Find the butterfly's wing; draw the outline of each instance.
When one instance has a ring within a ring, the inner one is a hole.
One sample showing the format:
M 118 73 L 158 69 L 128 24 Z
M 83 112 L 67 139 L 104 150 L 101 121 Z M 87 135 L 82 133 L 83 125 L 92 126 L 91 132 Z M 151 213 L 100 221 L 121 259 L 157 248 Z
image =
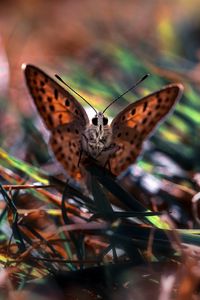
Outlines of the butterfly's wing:
M 72 122 L 76 122 L 79 129 L 85 126 L 89 121 L 86 113 L 84 109 L 76 99 L 67 91 L 59 85 L 56 81 L 51 78 L 40 69 L 32 65 L 26 65 L 24 70 L 27 84 L 36 106 L 47 128 L 51 130 L 59 125 L 68 124 Z
M 81 135 L 90 121 L 84 109 L 81 105 L 68 91 L 63 88 L 54 80 L 41 70 L 33 65 L 27 65 L 23 66 L 25 73 L 26 82 L 38 111 L 40 114 L 45 125 L 51 132 L 50 143 L 57 159 L 59 160 L 70 175 L 75 178 L 79 177 L 81 170 L 78 166 L 78 162 L 76 154 L 80 149 Z M 76 151 L 72 151 L 71 141 L 75 145 Z
M 50 139 L 50 144 L 53 151 L 57 159 L 63 166 L 67 172 L 70 176 L 78 181 L 84 179 L 86 174 L 85 169 L 81 163 L 81 160 L 83 160 L 83 157 L 81 157 L 81 143 L 80 134 L 76 130 L 77 126 L 73 123 L 69 123 L 71 124 L 62 125 L 52 130 L 52 133 Z
M 113 135 L 113 142 L 120 148 L 110 159 L 110 164 L 111 170 L 113 174 L 118 175 L 128 167 L 132 163 L 136 160 L 141 151 L 142 145 L 143 142 L 146 138 L 155 128 L 164 117 L 169 113 L 171 109 L 181 96 L 184 87 L 180 84 L 174 84 L 166 86 L 162 89 L 143 98 L 134 103 L 129 105 L 121 112 L 115 117 L 111 124 Z

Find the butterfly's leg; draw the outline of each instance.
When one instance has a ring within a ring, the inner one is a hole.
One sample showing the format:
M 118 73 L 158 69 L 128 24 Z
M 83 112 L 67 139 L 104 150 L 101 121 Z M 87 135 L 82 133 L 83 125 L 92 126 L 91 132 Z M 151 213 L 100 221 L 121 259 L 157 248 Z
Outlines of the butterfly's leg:
M 81 138 L 81 147 L 83 151 L 88 152 L 88 139 L 86 135 L 82 133 Z
M 104 167 L 105 169 L 107 165 L 109 171 L 111 172 L 110 158 L 110 156 L 106 162 L 105 162 Z
M 103 153 L 105 158 L 106 156 L 105 164 L 104 162 L 104 167 L 105 169 L 107 165 L 109 171 L 111 171 L 110 159 L 113 154 L 118 150 L 119 150 L 119 146 L 118 146 L 114 144 L 113 144 L 103 150 L 102 153 L 102 155 Z
M 83 152 L 87 152 L 88 150 L 88 139 L 86 135 L 84 134 L 81 135 L 80 151 L 78 163 L 78 167 L 79 167 L 83 153 Z
M 83 149 L 81 147 L 80 151 L 78 163 L 78 168 L 80 163 L 81 162 L 81 158 L 83 153 Z

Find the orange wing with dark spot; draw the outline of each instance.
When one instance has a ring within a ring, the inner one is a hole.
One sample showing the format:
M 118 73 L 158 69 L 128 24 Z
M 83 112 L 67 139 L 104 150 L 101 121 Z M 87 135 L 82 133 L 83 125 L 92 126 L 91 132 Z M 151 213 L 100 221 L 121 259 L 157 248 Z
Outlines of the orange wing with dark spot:
M 84 109 L 80 103 L 66 90 L 62 87 L 53 79 L 48 76 L 48 75 L 38 68 L 32 65 L 25 65 L 25 76 L 27 85 L 32 96 L 35 104 L 44 122 L 48 129 L 56 128 L 57 126 L 73 122 L 77 122 L 79 125 L 79 127 L 85 127 L 89 120 L 87 115 Z
M 38 68 L 32 65 L 27 65 L 24 67 L 26 82 L 37 109 L 40 114 L 45 125 L 51 132 L 50 143 L 56 157 L 64 167 L 70 176 L 76 179 L 81 180 L 84 175 L 84 168 L 82 165 L 78 166 L 78 152 L 80 156 L 81 135 L 85 130 L 86 126 L 90 123 L 88 117 L 83 107 L 73 96 L 53 79 L 48 76 L 48 75 Z
M 147 137 L 171 110 L 175 103 L 177 102 L 181 95 L 184 87 L 180 84 L 173 84 L 167 86 L 160 90 L 147 96 L 128 106 L 121 112 L 115 117 L 111 124 L 113 135 L 113 142 L 119 146 L 119 150 L 111 157 L 110 162 L 111 170 L 115 175 L 119 175 L 123 171 L 132 163 L 134 163 L 141 151 L 143 142 Z
M 81 153 L 81 142 L 79 133 L 76 130 L 76 126 L 73 125 L 75 124 L 65 124 L 67 125 L 62 125 L 52 130 L 52 132 L 49 143 L 50 143 L 52 149 L 57 159 L 63 166 L 67 171 L 69 175 L 78 181 L 83 179 L 85 177 L 86 173 L 84 166 L 79 161 Z

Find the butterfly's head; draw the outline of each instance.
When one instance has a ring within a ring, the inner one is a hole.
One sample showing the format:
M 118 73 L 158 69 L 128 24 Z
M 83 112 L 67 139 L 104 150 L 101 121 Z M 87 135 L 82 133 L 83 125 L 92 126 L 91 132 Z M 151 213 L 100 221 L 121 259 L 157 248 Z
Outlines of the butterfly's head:
M 95 116 L 96 117 L 92 118 L 92 123 L 94 126 L 98 126 L 98 128 L 101 124 L 101 126 L 105 126 L 108 125 L 108 118 L 106 118 L 102 112 L 98 112 Z

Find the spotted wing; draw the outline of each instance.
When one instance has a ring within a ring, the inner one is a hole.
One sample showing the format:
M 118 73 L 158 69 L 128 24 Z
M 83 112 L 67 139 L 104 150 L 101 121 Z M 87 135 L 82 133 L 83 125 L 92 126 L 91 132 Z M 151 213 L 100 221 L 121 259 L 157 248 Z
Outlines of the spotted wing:
M 84 180 L 86 173 L 85 169 L 81 163 L 80 158 L 83 159 L 81 155 L 81 145 L 80 136 L 78 132 L 76 130 L 76 126 L 72 123 L 64 125 L 63 125 L 56 127 L 58 128 L 53 129 L 52 134 L 50 140 L 50 144 L 53 151 L 58 161 L 62 164 L 64 168 L 70 176 L 78 181 Z
M 119 146 L 119 150 L 111 157 L 110 162 L 111 171 L 116 175 L 118 175 L 128 167 L 132 162 L 133 164 L 141 151 L 143 141 L 147 138 L 147 137 L 155 128 L 159 123 L 170 111 L 181 95 L 184 87 L 180 84 L 173 84 L 165 87 L 161 90 L 151 94 L 126 107 L 123 111 L 118 114 L 111 124 L 113 135 L 113 142 Z
M 26 82 L 28 87 L 38 111 L 40 114 L 47 128 L 50 130 L 60 125 L 67 124 L 73 122 L 77 123 L 77 127 L 82 128 L 86 126 L 89 121 L 86 113 L 84 109 L 80 103 L 66 90 L 58 84 L 55 80 L 51 78 L 40 69 L 32 65 L 27 65 L 24 67 Z
M 84 175 L 84 170 L 83 166 L 78 167 L 78 162 L 80 151 L 81 135 L 89 122 L 88 117 L 84 109 L 78 101 L 67 91 L 63 88 L 54 80 L 37 67 L 28 64 L 25 68 L 25 76 L 28 87 L 37 109 L 41 116 L 47 128 L 51 131 L 50 144 L 55 155 L 58 160 L 64 167 L 69 175 L 77 180 L 81 180 Z

